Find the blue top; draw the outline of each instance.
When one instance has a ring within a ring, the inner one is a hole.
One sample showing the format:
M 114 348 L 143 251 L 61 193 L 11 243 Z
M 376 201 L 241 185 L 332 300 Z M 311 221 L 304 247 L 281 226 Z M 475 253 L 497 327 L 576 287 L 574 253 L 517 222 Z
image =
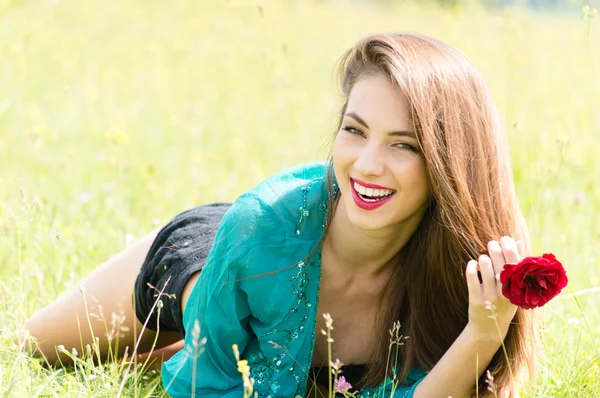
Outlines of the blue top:
M 247 359 L 255 382 L 254 389 L 260 397 L 305 398 L 309 370 L 311 366 L 315 339 L 321 262 L 320 249 L 307 258 L 322 237 L 328 203 L 327 178 L 327 163 L 318 162 L 297 166 L 272 176 L 238 198 L 221 221 L 205 265 L 187 303 L 183 317 L 186 334 L 184 348 L 162 365 L 162 381 L 168 393 L 175 397 L 239 398 L 243 396 L 242 380 L 232 348 L 237 343 L 241 358 Z M 421 368 L 413 368 L 403 385 L 395 387 L 395 397 L 412 397 L 415 387 L 427 373 Z M 357 397 L 389 397 L 393 387 L 392 380 L 388 379 L 379 388 L 363 389 Z

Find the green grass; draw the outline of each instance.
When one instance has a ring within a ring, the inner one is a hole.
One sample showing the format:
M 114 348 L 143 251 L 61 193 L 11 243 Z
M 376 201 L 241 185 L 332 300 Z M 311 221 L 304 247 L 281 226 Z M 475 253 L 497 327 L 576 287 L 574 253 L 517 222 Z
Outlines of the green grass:
M 324 1 L 262 2 L 263 16 L 251 1 L 133 0 L 121 3 L 95 0 L 28 1 L 0 0 L 0 347 L 0 393 L 4 396 L 116 396 L 124 371 L 117 364 L 96 368 L 91 365 L 76 373 L 42 369 L 37 362 L 17 353 L 11 342 L 14 331 L 30 315 L 128 243 L 190 207 L 217 200 L 231 200 L 263 178 L 289 165 L 325 157 L 340 97 L 332 69 L 339 55 L 360 37 L 373 31 L 414 30 L 437 36 L 464 51 L 485 76 L 494 93 L 511 143 L 511 154 L 519 197 L 530 227 L 535 252 L 552 252 L 564 261 L 571 282 L 563 294 L 545 307 L 544 358 L 537 382 L 522 392 L 524 397 L 600 397 L 600 262 L 597 248 L 600 237 L 600 185 L 594 182 L 600 174 L 600 157 L 595 153 L 600 142 L 600 75 L 594 75 L 593 64 L 600 65 L 600 25 L 592 20 L 590 35 L 577 6 L 567 15 L 536 14 L 515 9 L 488 12 L 474 7 L 450 9 L 410 4 L 387 6 Z M 162 390 L 155 375 L 136 372 L 126 380 L 124 396 L 142 396 Z

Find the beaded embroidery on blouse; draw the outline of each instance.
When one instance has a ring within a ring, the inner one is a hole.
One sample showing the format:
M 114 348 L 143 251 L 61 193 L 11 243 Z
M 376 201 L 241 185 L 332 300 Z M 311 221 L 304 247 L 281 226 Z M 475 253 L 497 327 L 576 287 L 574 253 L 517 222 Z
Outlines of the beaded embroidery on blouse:
M 307 290 L 309 283 L 308 267 L 320 267 L 321 247 L 308 258 L 297 264 L 298 271 L 290 280 L 291 291 L 296 297 L 295 304 L 287 313 L 283 320 L 287 320 L 291 317 L 297 317 L 301 313 L 300 321 L 296 327 L 288 329 L 274 329 L 260 339 L 264 340 L 267 336 L 283 334 L 283 339 L 278 339 L 282 345 L 270 341 L 276 348 L 281 349 L 281 354 L 268 358 L 261 352 L 250 355 L 248 360 L 251 365 L 251 374 L 255 382 L 255 387 L 267 389 L 269 395 L 276 395 L 281 387 L 278 382 L 272 380 L 274 373 L 281 371 L 290 371 L 298 384 L 295 397 L 300 398 L 304 396 L 308 379 L 308 372 L 301 368 L 299 364 L 292 366 L 288 369 L 281 369 L 282 360 L 288 351 L 290 344 L 306 331 L 305 325 L 309 318 L 310 310 L 313 304 L 307 295 Z M 308 207 L 308 201 L 307 196 L 315 182 L 325 180 L 322 176 L 311 180 L 304 186 L 300 188 L 302 192 L 302 205 L 298 209 L 299 219 L 295 227 L 294 234 L 299 236 L 302 232 L 302 225 L 306 218 L 312 215 Z M 328 198 L 319 204 L 319 215 L 324 221 L 329 207 Z M 312 346 L 314 346 L 316 332 L 313 327 L 311 339 Z M 333 182 L 334 194 L 337 194 L 337 184 Z M 314 305 L 318 307 L 318 286 L 317 295 Z M 324 233 L 325 225 L 325 220 L 322 225 L 322 233 Z M 313 324 L 316 325 L 316 310 Z M 310 360 L 312 360 L 312 347 L 311 349 Z

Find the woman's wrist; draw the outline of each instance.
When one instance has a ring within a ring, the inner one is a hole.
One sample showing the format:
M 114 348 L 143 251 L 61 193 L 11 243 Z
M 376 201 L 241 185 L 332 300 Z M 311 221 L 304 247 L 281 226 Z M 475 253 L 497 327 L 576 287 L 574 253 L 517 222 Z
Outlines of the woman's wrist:
M 497 331 L 486 331 L 476 328 L 474 324 L 468 323 L 462 332 L 434 367 L 417 387 L 414 394 L 414 398 L 427 397 L 446 397 L 450 395 L 454 397 L 469 396 L 469 392 L 473 389 L 477 377 L 481 376 L 496 353 L 501 348 L 500 336 Z M 476 372 L 478 376 L 474 378 Z
M 504 327 L 498 324 L 496 328 L 492 330 L 482 330 L 474 325 L 470 323 L 468 323 L 463 331 L 467 336 L 469 341 L 471 341 L 475 344 L 479 345 L 496 344 L 500 346 L 502 341 L 504 340 L 508 332 L 508 327 Z

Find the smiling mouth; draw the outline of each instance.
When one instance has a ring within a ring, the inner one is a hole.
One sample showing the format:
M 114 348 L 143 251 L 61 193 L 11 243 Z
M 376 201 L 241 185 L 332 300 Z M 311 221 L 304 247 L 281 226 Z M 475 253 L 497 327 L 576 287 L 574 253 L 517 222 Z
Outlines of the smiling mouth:
M 389 197 L 393 195 L 396 191 L 391 189 L 375 188 L 368 188 L 352 180 L 352 185 L 356 193 L 360 199 L 366 202 L 372 203 L 384 200 Z
M 377 202 L 382 200 L 393 194 L 391 194 L 383 197 L 372 197 L 366 196 L 359 194 L 360 198 L 365 201 L 368 202 Z
M 367 202 L 377 202 L 383 200 L 392 195 L 394 194 L 392 193 L 382 196 L 372 196 L 364 195 L 360 193 L 357 192 L 359 197 L 363 200 Z

